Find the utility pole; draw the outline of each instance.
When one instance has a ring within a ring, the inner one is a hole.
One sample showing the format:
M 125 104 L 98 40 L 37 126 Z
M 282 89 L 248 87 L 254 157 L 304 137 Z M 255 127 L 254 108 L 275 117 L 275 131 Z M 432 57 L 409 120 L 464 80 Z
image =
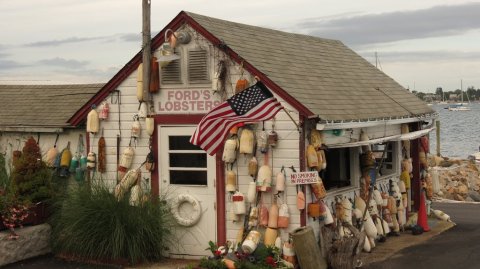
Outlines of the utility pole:
M 143 40 L 142 44 L 143 60 L 143 90 L 144 102 L 149 94 L 150 81 L 151 69 L 151 37 L 150 24 L 150 20 L 151 0 L 142 0 L 142 34 Z

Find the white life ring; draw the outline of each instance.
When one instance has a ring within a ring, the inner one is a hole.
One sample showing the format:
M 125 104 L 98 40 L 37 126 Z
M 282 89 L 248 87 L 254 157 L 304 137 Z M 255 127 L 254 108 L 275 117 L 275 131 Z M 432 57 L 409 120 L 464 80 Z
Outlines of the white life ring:
M 182 226 L 189 227 L 194 225 L 198 222 L 202 214 L 200 202 L 192 196 L 188 194 L 180 194 L 175 198 L 174 198 L 171 205 L 173 217 L 174 217 L 178 224 Z M 190 203 L 193 208 L 193 212 L 189 216 L 183 217 L 181 216 L 179 211 L 180 207 L 184 203 Z

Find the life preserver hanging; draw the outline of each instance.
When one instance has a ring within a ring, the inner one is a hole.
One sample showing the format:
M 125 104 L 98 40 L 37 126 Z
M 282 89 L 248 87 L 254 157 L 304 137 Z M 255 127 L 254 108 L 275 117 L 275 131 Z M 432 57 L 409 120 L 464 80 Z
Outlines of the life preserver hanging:
M 200 202 L 192 196 L 188 194 L 180 194 L 175 198 L 173 200 L 171 206 L 173 216 L 177 223 L 182 226 L 189 227 L 194 225 L 198 222 L 202 214 Z M 179 211 L 180 207 L 184 203 L 190 203 L 194 211 L 186 217 L 181 216 Z

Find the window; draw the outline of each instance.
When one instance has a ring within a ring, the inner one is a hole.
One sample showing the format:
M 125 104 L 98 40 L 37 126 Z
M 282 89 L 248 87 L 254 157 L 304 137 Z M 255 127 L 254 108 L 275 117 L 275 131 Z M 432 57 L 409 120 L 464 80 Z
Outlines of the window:
M 383 164 L 381 165 L 379 172 L 380 176 L 384 176 L 389 175 L 395 173 L 394 158 L 394 142 L 384 142 L 386 143 L 377 144 L 373 144 L 372 147 L 372 151 L 375 157 L 375 158 L 377 165 Z M 382 160 L 382 156 L 383 158 L 383 163 Z
M 349 148 L 336 148 L 330 149 L 325 152 L 327 163 L 327 169 L 321 172 L 321 176 L 324 184 L 327 190 L 335 188 L 340 188 L 344 187 L 351 186 L 351 172 L 350 157 L 351 153 Z
M 170 184 L 193 185 L 207 185 L 207 154 L 200 148 L 189 143 L 190 136 L 169 136 L 169 162 Z

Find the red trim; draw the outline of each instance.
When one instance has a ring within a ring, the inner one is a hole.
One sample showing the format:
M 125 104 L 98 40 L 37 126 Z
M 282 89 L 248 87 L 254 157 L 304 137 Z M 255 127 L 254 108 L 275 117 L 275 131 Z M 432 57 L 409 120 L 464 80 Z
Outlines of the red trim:
M 128 77 L 131 73 L 135 71 L 142 60 L 142 53 L 140 50 L 104 87 L 70 118 L 68 122 L 73 126 L 79 125 L 86 117 L 90 109 L 93 104 L 98 105 Z M 290 95 L 278 85 L 276 84 L 264 74 L 242 58 L 227 45 L 224 47 L 226 53 L 239 64 L 243 62 L 244 68 L 254 76 L 258 76 L 263 83 L 275 93 L 300 112 L 299 113 L 308 117 L 315 114 Z M 202 26 L 186 13 L 182 11 L 152 39 L 151 46 L 152 51 L 155 51 L 164 41 L 164 35 L 166 30 L 169 29 L 176 30 L 184 23 L 188 23 L 191 27 L 202 35 L 214 45 L 218 46 L 222 43 L 219 39 L 209 32 Z
M 88 154 L 90 149 L 90 133 L 88 132 L 87 131 L 85 136 L 86 142 L 86 154 Z
M 163 125 L 174 124 L 178 125 L 185 124 L 198 124 L 204 115 L 200 114 L 192 114 L 188 115 L 182 114 L 170 114 L 166 115 L 154 115 L 155 129 L 152 138 L 152 144 L 154 153 L 157 163 L 155 169 L 151 174 L 151 185 L 152 193 L 158 195 L 159 193 L 159 187 L 158 164 L 159 156 L 158 147 L 159 143 L 158 138 L 158 125 Z M 219 245 L 224 245 L 226 241 L 226 228 L 225 195 L 224 168 L 224 165 L 220 155 L 218 153 L 215 158 L 216 164 L 216 180 L 215 184 L 216 188 L 217 236 L 217 241 Z
M 306 132 L 305 123 L 305 118 L 304 116 L 300 116 L 300 122 L 299 122 L 302 133 L 300 134 L 299 145 L 299 154 L 300 170 L 302 171 L 306 171 L 306 161 L 305 136 L 305 130 Z M 306 211 L 305 209 L 300 211 L 300 225 L 302 226 L 306 226 L 306 219 L 307 219 L 306 215 Z M 304 185 L 300 186 L 305 195 L 306 189 Z
M 226 241 L 226 219 L 225 184 L 224 180 L 225 176 L 224 165 L 221 154 L 216 154 L 216 197 L 217 203 L 216 201 L 217 223 L 217 245 L 225 245 Z M 224 152 L 222 150 L 218 152 Z

